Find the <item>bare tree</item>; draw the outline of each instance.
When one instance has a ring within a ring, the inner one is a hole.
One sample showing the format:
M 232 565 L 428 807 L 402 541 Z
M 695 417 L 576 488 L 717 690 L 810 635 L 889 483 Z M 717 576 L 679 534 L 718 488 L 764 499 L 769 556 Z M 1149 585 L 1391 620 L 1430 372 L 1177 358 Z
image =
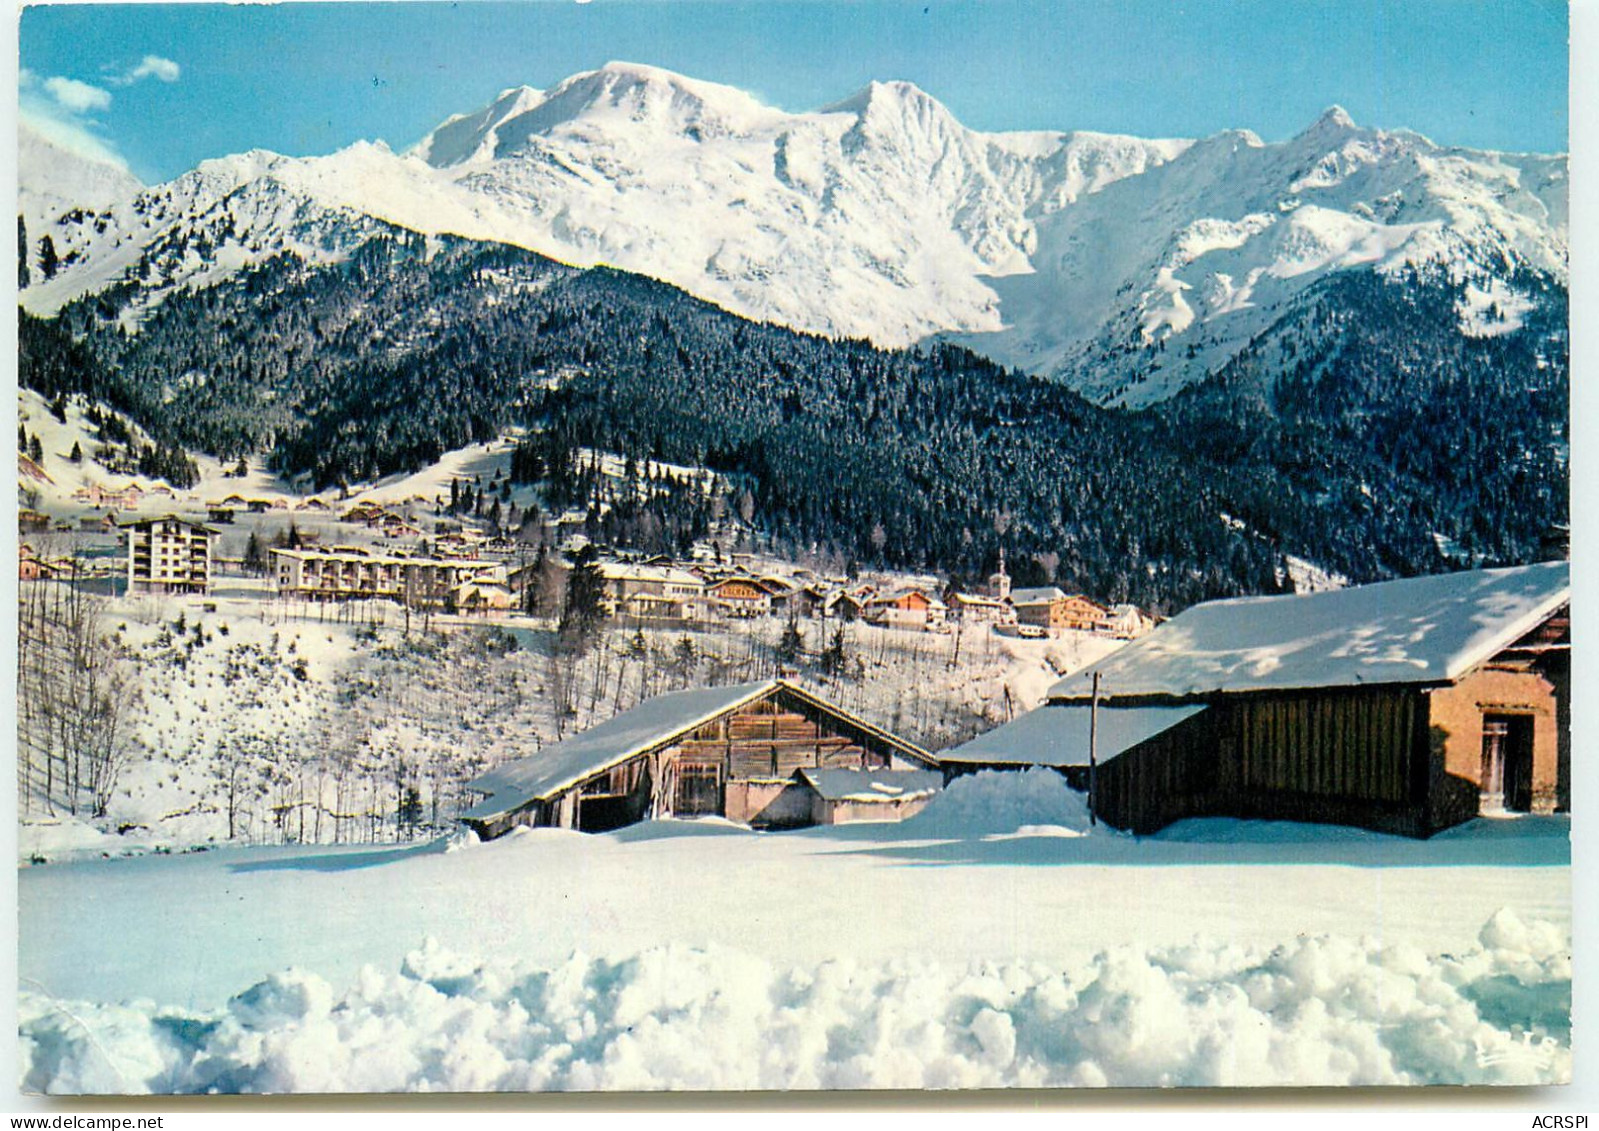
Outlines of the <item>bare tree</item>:
M 95 817 L 104 817 L 132 746 L 131 714 L 139 696 L 135 669 L 121 644 L 110 637 L 103 620 L 104 600 L 86 591 L 74 557 L 64 578 L 28 583 L 19 591 L 18 772 L 24 813 L 32 812 L 39 805 L 52 814 L 61 808 L 74 815 L 85 808 Z

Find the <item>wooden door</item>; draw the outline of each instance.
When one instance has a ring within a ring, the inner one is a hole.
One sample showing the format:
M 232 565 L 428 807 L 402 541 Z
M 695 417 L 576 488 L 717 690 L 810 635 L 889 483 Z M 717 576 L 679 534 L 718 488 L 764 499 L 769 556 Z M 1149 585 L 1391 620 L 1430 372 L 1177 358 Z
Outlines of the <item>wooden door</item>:
M 1483 727 L 1481 802 L 1480 807 L 1482 812 L 1530 812 L 1532 799 L 1533 744 L 1532 719 L 1526 716 L 1484 715 Z
M 702 763 L 680 762 L 678 766 L 673 814 L 679 816 L 720 815 L 724 812 L 722 770 L 720 763 Z

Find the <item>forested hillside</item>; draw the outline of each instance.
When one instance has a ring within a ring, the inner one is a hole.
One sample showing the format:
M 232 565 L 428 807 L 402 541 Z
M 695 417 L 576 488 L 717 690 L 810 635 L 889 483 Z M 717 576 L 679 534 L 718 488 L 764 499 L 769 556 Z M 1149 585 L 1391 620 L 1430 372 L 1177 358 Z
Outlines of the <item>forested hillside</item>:
M 54 324 L 22 316 L 22 381 L 33 388 L 89 390 L 128 412 L 162 441 L 233 458 L 254 451 L 318 487 L 414 468 L 517 423 L 538 427 L 537 463 L 559 474 L 579 445 L 709 467 L 747 483 L 754 522 L 785 547 L 969 577 L 985 573 L 1003 544 L 1021 582 L 1046 581 L 1167 611 L 1212 596 L 1272 590 L 1282 584 L 1285 552 L 1334 566 L 1356 580 L 1446 568 L 1434 532 L 1489 561 L 1528 560 L 1545 525 L 1565 518 L 1566 384 L 1563 291 L 1516 332 L 1473 340 L 1453 328 L 1458 286 L 1419 277 L 1399 286 L 1356 273 L 1326 283 L 1213 380 L 1146 414 L 1098 409 L 1073 394 L 952 347 L 892 352 L 745 321 L 659 282 L 606 269 L 579 271 L 513 248 L 400 233 L 372 240 L 342 263 L 312 267 L 284 256 L 209 289 L 171 294 L 130 334 L 119 323 L 132 292 L 113 290 L 66 308 Z

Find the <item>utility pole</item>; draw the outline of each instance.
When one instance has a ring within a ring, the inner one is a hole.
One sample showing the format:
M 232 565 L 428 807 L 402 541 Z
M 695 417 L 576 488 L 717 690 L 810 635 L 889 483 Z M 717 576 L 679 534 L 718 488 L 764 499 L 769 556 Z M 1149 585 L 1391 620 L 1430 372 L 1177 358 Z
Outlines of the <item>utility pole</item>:
M 1088 805 L 1091 827 L 1098 825 L 1095 810 L 1097 798 L 1097 727 L 1100 696 L 1101 673 L 1096 669 L 1092 674 L 1092 690 L 1089 745 L 1089 778 Z

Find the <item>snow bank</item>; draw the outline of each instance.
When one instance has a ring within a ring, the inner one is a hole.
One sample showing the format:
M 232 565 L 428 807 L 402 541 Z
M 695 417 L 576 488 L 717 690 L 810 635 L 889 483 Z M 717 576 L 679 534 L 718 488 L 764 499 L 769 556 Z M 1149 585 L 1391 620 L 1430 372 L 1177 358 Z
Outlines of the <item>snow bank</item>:
M 985 771 L 956 778 L 918 814 L 902 823 L 901 828 L 909 835 L 952 836 L 974 836 L 1016 833 L 1023 828 L 1088 832 L 1090 825 L 1085 796 L 1070 787 L 1059 773 L 1047 768 L 1032 768 L 1019 771 Z
M 907 1088 L 1244 1085 L 1525 1084 L 1569 1081 L 1570 944 L 1565 932 L 1500 910 L 1480 932 L 1478 947 L 1457 956 L 1333 936 L 1304 938 L 1270 949 L 1225 945 L 1110 949 L 1074 970 L 1044 963 L 950 965 L 900 958 L 877 964 L 840 960 L 786 970 L 741 950 L 665 946 L 612 962 L 577 954 L 549 970 L 466 958 L 429 942 L 388 975 L 368 966 L 342 999 L 317 975 L 293 970 L 268 977 L 210 1015 L 134 1004 L 61 1003 L 27 991 L 20 998 L 23 1090 L 55 1093 Z

